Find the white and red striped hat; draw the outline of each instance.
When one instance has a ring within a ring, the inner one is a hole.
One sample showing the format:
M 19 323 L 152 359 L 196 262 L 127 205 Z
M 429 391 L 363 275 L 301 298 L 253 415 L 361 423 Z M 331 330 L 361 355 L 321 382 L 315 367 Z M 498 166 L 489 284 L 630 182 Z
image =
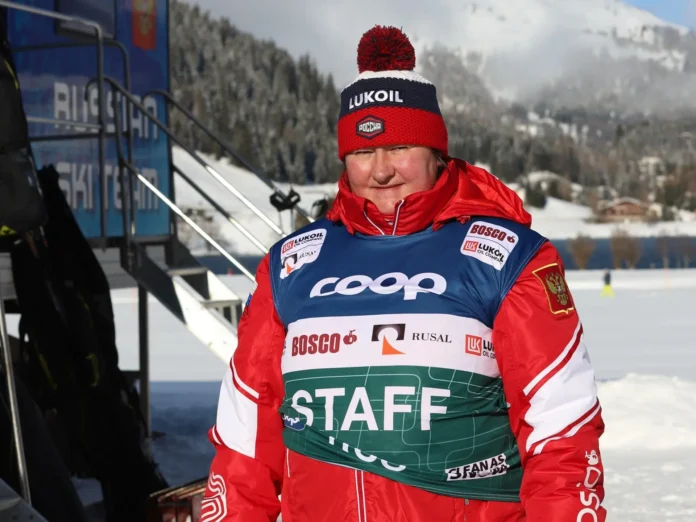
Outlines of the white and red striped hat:
M 447 156 L 448 142 L 447 130 L 439 108 L 435 85 L 413 70 L 415 66 L 415 51 L 407 36 L 399 28 L 378 26 L 363 34 L 358 46 L 358 61 L 359 77 L 341 92 L 341 107 L 338 124 L 338 142 L 339 156 L 342 160 L 349 152 L 364 148 L 372 148 L 399 145 L 414 145 L 432 148 Z

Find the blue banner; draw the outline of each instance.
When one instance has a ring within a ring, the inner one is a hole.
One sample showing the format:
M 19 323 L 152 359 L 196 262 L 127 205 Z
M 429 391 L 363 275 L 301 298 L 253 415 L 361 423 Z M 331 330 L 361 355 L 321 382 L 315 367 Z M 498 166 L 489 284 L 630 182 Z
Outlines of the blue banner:
M 73 31 L 73 25 L 67 26 L 45 17 L 12 10 L 8 14 L 8 38 L 13 49 L 35 45 L 86 42 L 85 46 L 34 50 L 15 50 L 14 55 L 27 116 L 70 121 L 68 125 L 30 123 L 30 137 L 72 134 L 89 134 L 86 138 L 35 142 L 31 145 L 39 167 L 54 164 L 61 175 L 60 184 L 85 236 L 91 238 L 101 236 L 101 192 L 103 188 L 107 213 L 107 237 L 122 236 L 121 196 L 115 138 L 107 138 L 103 186 L 99 172 L 98 141 L 96 131 L 80 124 L 98 124 L 98 92 L 95 83 L 86 94 L 86 84 L 97 76 L 97 48 L 84 38 L 85 31 Z M 107 33 L 114 28 L 109 13 L 115 13 L 116 39 L 124 45 L 130 58 L 132 92 L 138 100 L 151 89 L 169 90 L 168 0 L 20 0 L 22 4 L 94 20 L 103 25 Z M 168 197 L 171 183 L 169 140 L 166 135 L 136 109 L 131 107 L 134 163 L 139 172 Z M 169 235 L 169 209 L 148 189 L 137 182 L 134 187 L 136 208 L 136 232 L 138 236 Z M 110 45 L 104 48 L 104 74 L 125 86 L 123 53 Z M 161 98 L 148 97 L 141 101 L 149 111 L 167 125 L 166 106 Z M 105 97 L 107 132 L 115 133 L 111 89 L 105 84 Z M 118 97 L 122 124 L 127 116 L 125 102 Z M 127 153 L 127 140 L 123 139 L 124 153 Z

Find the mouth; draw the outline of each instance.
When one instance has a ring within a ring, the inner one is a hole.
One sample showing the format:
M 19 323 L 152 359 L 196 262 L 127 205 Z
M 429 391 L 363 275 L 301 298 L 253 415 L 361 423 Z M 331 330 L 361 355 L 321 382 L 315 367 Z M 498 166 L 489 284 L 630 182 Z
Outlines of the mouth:
M 390 190 L 398 188 L 402 186 L 400 183 L 399 185 L 387 186 L 379 186 L 371 187 L 375 190 Z

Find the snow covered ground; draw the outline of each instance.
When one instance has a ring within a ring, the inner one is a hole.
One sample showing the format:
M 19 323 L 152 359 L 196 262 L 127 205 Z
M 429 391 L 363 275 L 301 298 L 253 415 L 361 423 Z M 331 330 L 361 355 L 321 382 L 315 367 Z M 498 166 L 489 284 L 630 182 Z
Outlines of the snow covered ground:
M 693 304 L 696 293 L 696 270 L 662 271 L 614 271 L 616 297 L 600 298 L 601 272 L 569 272 L 568 281 L 584 323 L 588 347 L 599 379 L 599 394 L 607 427 L 601 443 L 606 470 L 607 505 L 610 522 L 696 522 L 696 340 L 696 324 Z M 151 319 L 152 416 L 153 428 L 167 435 L 154 443 L 155 455 L 168 479 L 174 484 L 206 476 L 213 449 L 206 439 L 206 430 L 214 423 L 219 381 L 226 365 L 209 352 L 156 302 L 150 306 Z M 137 307 L 135 290 L 113 291 L 121 365 L 125 369 L 137 368 Z M 226 282 L 238 288 L 241 280 L 227 277 Z M 11 330 L 16 332 L 16 321 L 11 320 Z
M 617 380 L 599 382 L 599 393 L 607 429 L 601 441 L 606 481 L 606 507 L 609 512 L 608 522 L 694 522 L 696 518 L 696 381 L 661 375 L 631 373 Z M 213 451 L 206 438 L 206 431 L 214 422 L 218 388 L 217 383 L 153 383 L 153 428 L 168 434 L 154 443 L 155 454 L 168 480 L 178 483 L 206 476 Z
M 198 162 L 187 153 L 178 147 L 173 147 L 173 162 L 178 167 L 197 184 L 263 244 L 268 248 L 279 239 L 277 233 L 259 219 L 254 212 L 231 193 Z M 227 159 L 216 160 L 213 156 L 199 154 L 204 160 L 246 198 L 286 233 L 292 230 L 291 216 L 287 210 L 281 214 L 272 206 L 269 199 L 273 191 L 262 181 L 249 171 L 231 165 Z M 231 252 L 243 255 L 258 255 L 260 251 L 243 234 L 216 211 L 211 211 L 214 221 Z M 338 188 L 335 183 L 304 186 L 291 186 L 286 183 L 275 183 L 286 195 L 292 187 L 301 197 L 299 206 L 309 212 L 313 203 L 327 196 L 333 196 Z M 200 209 L 212 209 L 211 205 L 180 176 L 175 175 L 175 199 L 179 206 Z M 195 254 L 197 246 L 205 254 L 205 245 L 202 240 L 196 245 L 190 245 Z
M 636 237 L 650 237 L 662 234 L 696 236 L 696 220 L 673 222 L 648 223 L 594 224 L 584 222 L 593 214 L 588 207 L 549 197 L 545 209 L 528 208 L 533 217 L 533 228 L 550 239 L 561 239 L 574 238 L 580 233 L 597 238 L 608 238 L 619 227 Z M 252 211 L 231 194 L 189 155 L 177 147 L 173 147 L 174 163 L 197 183 L 245 227 L 251 231 L 264 245 L 271 246 L 278 238 L 277 234 L 255 216 Z M 211 156 L 200 154 L 213 168 L 286 232 L 291 230 L 290 214 L 286 212 L 281 216 L 269 201 L 271 190 L 254 175 L 243 169 L 230 165 L 226 159 L 217 160 Z M 221 235 L 232 252 L 242 255 L 259 255 L 259 250 L 223 217 L 214 211 L 214 221 L 219 226 Z M 300 206 L 309 211 L 313 203 L 327 195 L 333 196 L 338 188 L 334 182 L 320 185 L 296 186 L 291 187 L 301 195 Z M 207 209 L 213 208 L 185 181 L 176 175 L 175 182 L 176 201 L 180 206 Z M 200 253 L 205 253 L 203 240 L 193 248 L 200 248 Z M 278 183 L 279 187 L 286 192 L 290 189 L 288 184 Z M 519 189 L 513 183 L 510 188 Z
M 591 208 L 554 198 L 548 197 L 546 206 L 542 209 L 532 208 L 527 209 L 532 215 L 533 228 L 549 239 L 565 239 L 577 237 L 580 233 L 595 238 L 609 238 L 616 229 L 620 228 L 635 237 L 654 237 L 662 234 L 672 236 L 681 235 L 696 236 L 696 220 L 648 223 L 587 223 L 586 220 L 592 216 Z

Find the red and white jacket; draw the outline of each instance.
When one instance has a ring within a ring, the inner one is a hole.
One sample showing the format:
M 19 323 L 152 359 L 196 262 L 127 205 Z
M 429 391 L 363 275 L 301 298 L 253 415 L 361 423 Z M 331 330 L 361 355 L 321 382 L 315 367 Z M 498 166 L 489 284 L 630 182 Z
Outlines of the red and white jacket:
M 281 511 L 283 522 L 605 522 L 603 475 L 599 441 L 604 428 L 593 375 L 588 374 L 582 324 L 575 309 L 556 314 L 550 293 L 533 271 L 555 264 L 564 269 L 557 250 L 547 241 L 527 265 L 504 300 L 493 325 L 493 342 L 509 408 L 510 423 L 520 450 L 524 472 L 519 503 L 460 499 L 435 494 L 366 472 L 316 461 L 285 449 L 282 438 L 283 423 L 278 412 L 284 394 L 281 361 L 286 332 L 274 307 L 269 272 L 269 257 L 263 259 L 257 271 L 253 306 L 247 307 L 239 325 L 239 342 L 221 389 L 216 425 L 208 433 L 216 449 L 202 510 L 201 522 L 275 522 Z M 531 219 L 517 196 L 486 171 L 453 159 L 444 175 L 448 178 L 430 191 L 409 196 L 401 207 L 397 234 L 407 234 L 453 219 L 464 220 L 473 215 L 508 218 L 530 226 Z M 337 198 L 328 218 L 342 222 L 348 230 L 375 235 L 374 223 L 387 225 L 389 218 L 381 215 L 372 205 L 352 194 L 342 177 Z M 227 426 L 226 433 L 234 433 L 234 440 L 223 443 L 217 426 Z

